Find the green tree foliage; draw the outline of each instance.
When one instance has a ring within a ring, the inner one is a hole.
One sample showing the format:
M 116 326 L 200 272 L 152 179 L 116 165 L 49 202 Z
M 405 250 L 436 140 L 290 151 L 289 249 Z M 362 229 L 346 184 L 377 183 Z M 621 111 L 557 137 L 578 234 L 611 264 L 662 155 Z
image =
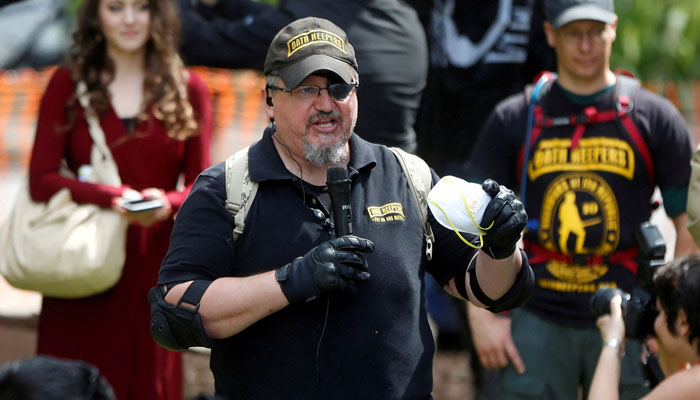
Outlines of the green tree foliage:
M 615 68 L 623 68 L 628 70 L 644 81 L 679 81 L 700 80 L 700 8 L 697 4 L 697 0 L 616 0 L 615 5 L 619 18 L 616 43 L 613 47 L 611 66 Z

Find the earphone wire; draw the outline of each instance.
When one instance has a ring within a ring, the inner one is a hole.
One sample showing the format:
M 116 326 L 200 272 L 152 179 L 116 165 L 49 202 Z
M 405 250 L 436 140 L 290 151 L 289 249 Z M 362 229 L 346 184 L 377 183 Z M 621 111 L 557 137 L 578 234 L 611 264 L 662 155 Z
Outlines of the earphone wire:
M 290 150 L 282 141 L 277 138 L 276 133 L 276 126 L 273 120 L 272 133 L 272 138 L 283 147 L 288 153 L 291 159 L 292 159 L 299 169 L 300 184 L 302 192 L 302 200 L 304 205 L 306 206 L 305 195 L 305 190 L 303 180 L 303 171 L 299 163 L 292 154 Z
M 326 309 L 322 331 L 317 344 L 316 355 L 316 379 L 318 383 L 320 376 L 319 361 L 321 345 L 325 332 L 328 321 L 329 315 L 330 302 L 330 298 L 326 297 Z M 303 203 L 306 207 L 305 194 L 305 190 L 303 180 L 303 172 L 299 162 L 295 159 L 290 150 L 284 143 L 277 138 L 276 133 L 276 126 L 273 120 L 272 135 L 273 139 L 287 150 L 290 157 L 295 163 L 299 169 L 300 176 L 299 177 L 301 182 L 300 183 L 302 191 L 302 197 Z
M 325 333 L 327 325 L 329 319 L 330 297 L 326 296 L 326 308 L 325 312 L 324 321 L 317 345 L 316 354 L 316 364 L 315 368 L 317 384 L 320 380 L 320 367 L 319 363 L 321 346 Z

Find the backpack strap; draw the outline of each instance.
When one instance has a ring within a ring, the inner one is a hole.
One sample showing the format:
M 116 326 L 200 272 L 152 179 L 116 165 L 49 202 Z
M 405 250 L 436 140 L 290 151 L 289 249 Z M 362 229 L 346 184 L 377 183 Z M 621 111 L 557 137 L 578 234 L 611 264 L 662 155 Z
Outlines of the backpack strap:
M 242 234 L 245 226 L 245 220 L 255 197 L 257 193 L 258 183 L 250 179 L 248 165 L 248 155 L 249 147 L 245 147 L 226 159 L 225 167 L 225 173 L 227 197 L 225 207 L 234 217 L 235 226 L 233 232 L 234 241 Z
M 540 101 L 541 97 L 548 91 L 554 81 L 556 80 L 557 74 L 548 71 L 544 71 L 538 75 L 538 78 L 534 86 L 525 88 L 525 96 L 528 107 L 526 133 L 525 138 L 518 155 L 517 170 L 517 175 L 520 179 L 520 199 L 524 206 L 526 200 L 525 195 L 525 191 L 527 176 L 527 164 L 529 160 L 529 155 L 531 147 L 536 141 L 542 129 L 542 122 L 544 118 L 544 113 Z
M 637 79 L 625 73 L 618 73 L 614 96 L 616 100 L 615 109 L 600 111 L 591 106 L 585 108 L 582 114 L 562 117 L 553 117 L 545 115 L 540 101 L 545 96 L 549 88 L 556 78 L 556 74 L 553 74 L 553 79 L 547 80 L 543 75 L 532 90 L 530 95 L 526 89 L 526 98 L 529 104 L 528 111 L 528 121 L 526 138 L 520 150 L 517 163 L 521 180 L 521 201 L 524 201 L 524 189 L 526 181 L 527 167 L 530 149 L 535 143 L 539 134 L 544 127 L 566 126 L 570 125 L 574 126 L 571 148 L 575 149 L 584 133 L 586 125 L 617 120 L 627 134 L 644 161 L 648 174 L 650 187 L 654 187 L 654 171 L 653 160 L 647 144 L 630 116 L 638 92 L 641 85 Z M 542 83 L 541 93 L 535 90 Z
M 427 196 L 432 186 L 432 174 L 429 167 L 424 160 L 397 147 L 389 147 L 396 157 L 403 171 L 407 178 L 408 184 L 421 218 L 423 226 L 423 234 L 426 244 L 426 248 L 425 253 L 428 260 L 432 260 L 432 248 L 436 238 L 428 221 L 428 215 Z
M 654 165 L 652 157 L 648 146 L 631 117 L 630 114 L 634 108 L 634 102 L 641 85 L 640 81 L 623 73 L 617 73 L 616 98 L 616 103 L 617 115 L 624 131 L 627 133 L 642 157 L 647 169 L 649 180 L 652 191 L 655 184 Z
M 227 199 L 225 205 L 226 209 L 234 216 L 235 227 L 233 233 L 234 239 L 238 238 L 243 232 L 245 225 L 245 219 L 257 193 L 258 183 L 250 179 L 248 167 L 248 146 L 227 158 L 225 166 Z M 399 162 L 404 173 L 408 178 L 409 187 L 421 216 L 426 244 L 426 256 L 428 260 L 432 259 L 432 246 L 435 240 L 433 232 L 428 221 L 427 196 L 432 186 L 432 175 L 429 167 L 423 160 L 398 148 L 390 147 Z

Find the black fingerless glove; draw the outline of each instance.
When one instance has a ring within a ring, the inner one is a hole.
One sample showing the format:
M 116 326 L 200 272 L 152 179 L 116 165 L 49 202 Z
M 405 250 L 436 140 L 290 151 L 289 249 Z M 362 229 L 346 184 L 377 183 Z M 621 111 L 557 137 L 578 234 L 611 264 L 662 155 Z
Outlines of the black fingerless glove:
M 493 259 L 501 259 L 506 258 L 513 254 L 517 243 L 520 238 L 521 233 L 527 223 L 528 218 L 523 205 L 516 197 L 512 191 L 490 179 L 488 179 L 482 183 L 482 189 L 493 198 L 487 206 L 484 213 L 481 224 L 482 227 L 488 227 L 493 221 L 493 226 L 487 230 L 483 238 L 484 244 L 483 250 L 487 252 Z
M 370 240 L 354 236 L 343 236 L 325 242 L 310 250 L 307 254 L 276 270 L 276 277 L 285 295 L 290 303 L 306 300 L 319 296 L 323 291 L 337 291 L 347 293 L 353 293 L 358 289 L 358 285 L 365 284 L 370 277 L 366 260 L 361 253 L 373 252 L 374 244 Z

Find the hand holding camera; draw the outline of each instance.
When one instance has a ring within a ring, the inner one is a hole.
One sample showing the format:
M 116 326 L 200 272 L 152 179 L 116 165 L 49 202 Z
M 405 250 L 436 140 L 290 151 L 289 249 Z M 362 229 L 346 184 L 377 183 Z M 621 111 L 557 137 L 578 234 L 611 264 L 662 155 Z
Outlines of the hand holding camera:
M 654 307 L 652 298 L 650 294 L 641 288 L 634 288 L 631 293 L 626 293 L 619 289 L 615 288 L 606 287 L 597 290 L 591 298 L 591 311 L 593 316 L 599 318 L 605 315 L 611 315 L 611 302 L 614 297 L 620 297 L 620 305 L 621 317 L 624 323 L 623 330 L 625 337 L 642 341 L 648 337 L 654 335 L 654 331 L 653 327 L 655 318 L 658 313 Z
M 623 300 L 622 295 L 619 290 L 613 289 L 614 293 L 608 304 L 609 310 L 610 312 L 599 317 L 596 324 L 600 331 L 603 343 L 609 343 L 615 341 L 621 344 L 624 343 L 625 337 L 625 324 L 622 315 L 622 304 Z M 627 302 L 629 299 L 629 295 L 627 295 Z
M 643 222 L 635 233 L 635 237 L 639 251 L 637 279 L 641 286 L 633 289 L 630 293 L 626 293 L 619 289 L 610 287 L 598 289 L 591 298 L 591 311 L 593 316 L 598 317 L 611 313 L 610 303 L 615 294 L 620 296 L 621 313 L 624 323 L 626 337 L 642 341 L 648 337 L 654 335 L 654 321 L 658 313 L 654 305 L 654 300 L 651 295 L 652 287 L 652 277 L 656 268 L 662 265 L 666 250 L 665 242 L 658 228 L 647 222 Z

